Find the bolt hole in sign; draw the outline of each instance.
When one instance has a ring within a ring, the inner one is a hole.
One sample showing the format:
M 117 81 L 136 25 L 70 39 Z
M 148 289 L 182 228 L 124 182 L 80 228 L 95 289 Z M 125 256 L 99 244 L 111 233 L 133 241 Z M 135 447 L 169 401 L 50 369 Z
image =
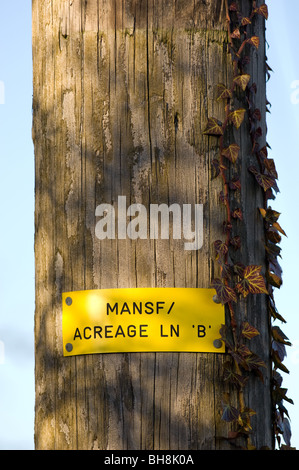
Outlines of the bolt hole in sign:
M 127 289 L 105 289 L 68 292 L 63 294 L 62 303 L 63 354 L 67 356 L 102 353 L 143 352 L 204 352 L 225 353 L 225 347 L 220 338 L 219 330 L 225 322 L 224 306 L 213 302 L 214 289 L 180 288 L 129 288 Z

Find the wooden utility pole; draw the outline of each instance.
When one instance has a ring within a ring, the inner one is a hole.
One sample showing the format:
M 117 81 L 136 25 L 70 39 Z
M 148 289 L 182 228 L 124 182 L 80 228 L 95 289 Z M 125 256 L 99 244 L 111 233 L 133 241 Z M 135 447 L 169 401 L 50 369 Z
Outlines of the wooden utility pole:
M 196 353 L 118 353 L 64 357 L 62 341 L 62 292 L 112 288 L 157 287 L 184 287 L 209 288 L 216 269 L 213 242 L 222 236 L 224 209 L 219 199 L 221 180 L 212 178 L 212 161 L 218 153 L 218 138 L 204 136 L 203 131 L 209 116 L 223 117 L 223 106 L 214 98 L 217 83 L 227 83 L 232 73 L 224 0 L 33 0 L 33 70 L 34 74 L 33 123 L 36 177 L 35 253 L 36 257 L 36 408 L 35 441 L 37 449 L 226 449 L 227 442 L 218 438 L 226 435 L 230 427 L 221 420 L 221 402 L 228 386 L 223 379 L 224 354 Z M 95 234 L 96 207 L 103 203 L 115 205 L 119 195 L 126 196 L 128 204 L 204 204 L 203 246 L 200 250 L 185 251 L 182 240 L 165 239 L 98 239 Z M 251 143 L 245 126 L 240 132 L 241 152 L 242 204 L 246 226 L 242 233 L 242 255 L 249 263 L 264 265 L 263 226 L 255 209 L 262 203 L 262 196 L 247 175 Z M 247 405 L 257 411 L 253 436 L 254 444 L 259 447 L 272 444 L 270 386 L 270 372 L 266 369 L 264 383 L 253 381 L 248 388 Z M 264 295 L 244 303 L 244 316 L 260 327 L 261 335 L 259 352 L 268 366 L 268 319 Z M 260 40 L 260 49 L 254 53 L 250 67 L 253 80 L 260 84 L 257 98 L 261 111 L 265 108 L 264 23 L 260 17 L 255 24 Z M 265 129 L 265 117 L 262 112 L 261 126 Z M 246 9 L 252 3 L 242 0 Z

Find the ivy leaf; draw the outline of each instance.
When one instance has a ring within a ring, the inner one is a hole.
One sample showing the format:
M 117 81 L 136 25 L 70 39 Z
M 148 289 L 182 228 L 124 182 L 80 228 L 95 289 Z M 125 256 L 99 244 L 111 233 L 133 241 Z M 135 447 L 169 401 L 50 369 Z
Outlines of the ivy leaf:
M 260 109 L 256 108 L 252 114 L 252 118 L 257 121 L 261 121 L 262 116 L 261 113 Z
M 279 319 L 282 323 L 286 323 L 286 321 L 279 313 L 273 300 L 271 298 L 269 302 L 268 301 L 268 306 L 271 317 L 273 317 L 275 319 Z
M 231 364 L 227 365 L 229 366 L 224 367 L 224 380 L 236 385 L 241 388 L 244 388 L 248 380 L 248 377 L 243 376 L 232 370 Z
M 249 434 L 252 429 L 252 427 L 250 423 L 250 418 L 255 415 L 256 415 L 256 412 L 255 411 L 251 409 L 246 407 L 240 414 L 238 421 L 238 423 L 240 426 L 242 431 Z
M 229 8 L 230 11 L 238 11 L 238 6 L 236 2 L 232 2 Z
M 273 257 L 281 257 L 280 251 L 281 253 L 281 248 L 277 245 L 274 244 L 270 242 L 268 242 L 266 246 L 265 244 L 266 253 L 267 251 L 268 256 Z
M 255 167 L 251 166 L 247 169 L 252 173 L 253 173 L 259 185 L 266 191 L 274 186 L 275 186 L 275 182 L 274 178 L 268 175 L 262 174 L 261 174 Z
M 240 39 L 241 36 L 239 28 L 236 28 L 231 35 L 231 38 L 236 39 Z
M 264 361 L 257 355 L 253 353 L 250 354 L 250 355 L 245 358 L 246 365 L 248 366 L 249 370 L 256 370 L 262 367 L 266 368 L 266 365 Z
M 249 25 L 247 24 L 251 24 L 251 22 L 249 18 L 247 17 L 243 17 L 241 21 L 241 25 L 244 26 Z
M 236 293 L 234 289 L 228 286 L 220 279 L 214 279 L 212 282 L 212 286 L 215 288 L 217 295 L 219 299 L 222 304 L 225 304 L 229 302 L 237 302 L 237 297 Z
M 221 121 L 215 118 L 210 118 L 209 117 L 208 122 L 204 131 L 203 134 L 208 135 L 219 136 L 223 135 L 223 130 Z
M 231 354 L 236 363 L 241 365 L 246 369 L 248 370 L 248 367 L 246 363 L 245 358 L 249 357 L 252 353 L 248 347 L 243 344 L 239 344 L 232 352 L 231 350 Z
M 259 209 L 261 214 L 267 223 L 274 224 L 279 218 L 281 214 L 281 213 L 278 212 L 271 209 L 273 208 L 269 207 L 266 210 L 262 208 Z
M 276 369 L 277 368 L 288 374 L 289 372 L 289 371 L 285 365 L 281 361 L 277 352 L 272 350 L 272 359 L 274 363 Z
M 214 245 L 217 255 L 216 259 L 218 259 L 220 255 L 224 256 L 226 255 L 228 251 L 228 247 L 226 243 L 220 240 L 218 240 L 214 242 Z
M 272 350 L 275 351 L 275 352 L 279 358 L 281 362 L 284 360 L 287 355 L 285 345 L 277 341 L 273 340 L 272 343 Z
M 252 36 L 252 37 L 246 40 L 246 43 L 253 45 L 257 50 L 259 47 L 259 45 L 260 41 L 258 36 Z
M 228 325 L 222 324 L 220 329 L 219 332 L 221 339 L 225 344 L 228 348 L 232 350 L 233 348 L 233 346 L 229 338 L 228 339 L 229 331 L 229 330 L 227 326 Z
M 221 171 L 222 170 L 226 170 L 227 168 L 223 165 L 220 162 L 217 158 L 216 158 L 212 160 L 212 166 L 214 170 L 214 176 L 212 177 L 216 178 L 218 177 Z
M 232 215 L 233 218 L 238 219 L 242 221 L 243 220 L 243 216 L 242 211 L 240 208 L 238 208 L 234 210 L 231 215 Z
M 236 263 L 235 263 L 233 267 L 234 271 L 239 277 L 243 278 L 245 269 L 245 265 L 241 264 L 243 263 L 238 262 Z
M 220 261 L 217 262 L 220 264 L 221 272 L 221 276 L 223 279 L 227 279 L 230 280 L 232 276 L 232 270 L 231 265 L 224 263 L 223 263 Z
M 274 243 L 280 243 L 281 239 L 281 237 L 278 232 L 274 227 L 270 227 L 267 231 L 267 233 L 266 231 L 267 239 Z
M 228 99 L 232 98 L 233 94 L 231 90 L 227 88 L 224 84 L 221 83 L 217 85 L 217 101 L 219 101 L 222 99 Z
M 231 190 L 240 190 L 241 188 L 241 182 L 238 176 L 237 175 L 233 177 L 229 182 L 229 186 Z
M 266 4 L 264 4 L 262 5 L 253 12 L 256 13 L 262 16 L 267 20 L 268 18 L 268 8 Z
M 283 423 L 283 438 L 285 442 L 286 446 L 290 447 L 291 445 L 291 437 L 292 435 L 291 428 L 289 420 L 285 417 L 284 416 Z
M 282 234 L 287 237 L 286 233 L 285 232 L 282 228 L 278 222 L 274 222 L 273 225 L 273 227 L 277 230 Z
M 274 160 L 269 158 L 265 158 L 264 160 L 264 164 L 270 176 L 271 176 L 276 179 L 278 178 L 278 174 L 276 168 Z
M 267 280 L 273 287 L 280 288 L 282 284 L 282 279 L 277 275 L 269 271 L 267 271 L 266 276 Z
M 223 411 L 222 418 L 220 418 L 226 422 L 230 422 L 237 421 L 239 416 L 239 414 L 238 410 L 234 407 L 227 403 L 222 403 Z
M 242 325 L 242 329 L 241 334 L 244 338 L 251 339 L 256 336 L 261 334 L 259 332 L 259 331 L 248 323 L 249 322 L 244 322 Z
M 224 149 L 223 148 L 222 155 L 225 157 L 234 164 L 235 164 L 238 158 L 240 149 L 239 145 L 235 144 L 237 143 L 232 143 L 234 144 L 228 145 L 230 146 Z
M 274 389 L 272 395 L 275 403 L 278 404 L 283 400 L 285 400 L 291 404 L 294 404 L 293 400 L 287 397 L 287 395 L 288 389 L 279 387 Z
M 240 249 L 241 245 L 241 238 L 240 236 L 237 236 L 233 237 L 230 241 L 230 243 L 234 248 L 236 250 Z
M 241 108 L 231 112 L 228 117 L 228 118 L 234 125 L 237 129 L 239 129 L 244 119 L 244 118 L 246 111 L 245 109 Z
M 236 287 L 238 292 L 242 294 L 245 299 L 249 293 L 256 294 L 263 293 L 268 294 L 263 276 L 260 273 L 262 266 L 251 265 L 245 267 L 243 275 L 243 279 L 238 283 Z
M 292 345 L 289 341 L 288 338 L 277 325 L 272 328 L 272 335 L 274 339 L 274 340 L 289 346 L 293 346 Z
M 241 74 L 243 75 L 239 75 L 234 78 L 233 82 L 239 86 L 243 91 L 245 91 L 250 80 L 251 76 L 248 74 Z

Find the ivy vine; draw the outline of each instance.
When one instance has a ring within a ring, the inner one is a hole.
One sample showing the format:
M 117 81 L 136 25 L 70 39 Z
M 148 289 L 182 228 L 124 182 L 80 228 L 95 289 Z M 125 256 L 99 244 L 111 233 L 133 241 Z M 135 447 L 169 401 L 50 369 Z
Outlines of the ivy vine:
M 216 292 L 214 300 L 226 306 L 229 320 L 220 330 L 221 340 L 225 343 L 228 359 L 224 365 L 224 379 L 237 388 L 238 406 L 232 406 L 228 395 L 223 401 L 222 419 L 233 425 L 228 437 L 230 441 L 240 436 L 245 439 L 247 449 L 254 449 L 250 438 L 252 431 L 251 419 L 257 412 L 247 407 L 244 398 L 244 392 L 250 373 L 263 380 L 262 370 L 266 365 L 261 358 L 248 347 L 250 340 L 260 334 L 256 327 L 237 317 L 237 303 L 249 295 L 266 294 L 271 335 L 273 434 L 279 449 L 291 449 L 289 416 L 284 402 L 294 403 L 287 396 L 287 390 L 282 387 L 282 372 L 289 372 L 283 363 L 286 353 L 286 346 L 291 345 L 279 326 L 273 324 L 277 320 L 285 324 L 285 319 L 278 313 L 274 298 L 274 289 L 282 286 L 282 272 L 278 259 L 281 255 L 280 241 L 282 236 L 286 235 L 278 221 L 280 214 L 269 206 L 269 201 L 273 199 L 278 191 L 277 181 L 278 177 L 274 160 L 268 156 L 269 145 L 261 146 L 260 142 L 263 132 L 260 122 L 262 118 L 262 111 L 254 105 L 257 92 L 257 85 L 246 71 L 250 60 L 250 48 L 259 49 L 260 38 L 252 33 L 252 25 L 258 15 L 268 20 L 268 8 L 266 4 L 257 7 L 257 1 L 251 0 L 251 12 L 247 17 L 243 14 L 237 1 L 225 0 L 228 35 L 228 45 L 232 61 L 232 82 L 228 85 L 218 84 L 217 100 L 224 103 L 225 118 L 222 123 L 217 117 L 209 117 L 203 133 L 208 136 L 216 136 L 219 140 L 219 156 L 212 161 L 214 177 L 221 178 L 223 189 L 218 196 L 225 207 L 226 218 L 223 224 L 224 239 L 214 241 L 215 258 L 220 268 L 220 276 L 211 280 Z M 248 166 L 248 173 L 262 189 L 264 196 L 264 207 L 258 207 L 257 212 L 264 222 L 266 273 L 262 275 L 262 266 L 254 265 L 246 266 L 239 262 L 232 264 L 230 251 L 241 249 L 241 237 L 235 232 L 238 225 L 234 221 L 243 221 L 242 209 L 237 206 L 237 195 L 241 190 L 241 183 L 237 168 L 241 148 L 232 138 L 231 126 L 238 131 L 242 125 L 246 116 L 252 147 L 252 154 L 256 159 L 256 164 Z M 269 78 L 271 70 L 266 61 L 266 72 Z M 239 107 L 240 95 L 245 106 Z M 269 102 L 265 111 L 269 111 Z

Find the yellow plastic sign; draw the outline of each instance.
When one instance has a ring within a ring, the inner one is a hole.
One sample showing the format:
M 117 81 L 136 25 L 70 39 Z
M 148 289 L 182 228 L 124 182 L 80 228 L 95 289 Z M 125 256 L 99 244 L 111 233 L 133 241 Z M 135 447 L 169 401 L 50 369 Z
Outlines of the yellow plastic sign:
M 182 288 L 130 288 L 128 289 L 107 289 L 80 291 L 64 293 L 62 298 L 63 342 L 63 350 L 64 356 L 69 356 L 100 353 L 145 352 L 204 352 L 225 353 L 225 347 L 221 341 L 219 332 L 221 325 L 225 323 L 224 307 L 213 302 L 214 289 Z

